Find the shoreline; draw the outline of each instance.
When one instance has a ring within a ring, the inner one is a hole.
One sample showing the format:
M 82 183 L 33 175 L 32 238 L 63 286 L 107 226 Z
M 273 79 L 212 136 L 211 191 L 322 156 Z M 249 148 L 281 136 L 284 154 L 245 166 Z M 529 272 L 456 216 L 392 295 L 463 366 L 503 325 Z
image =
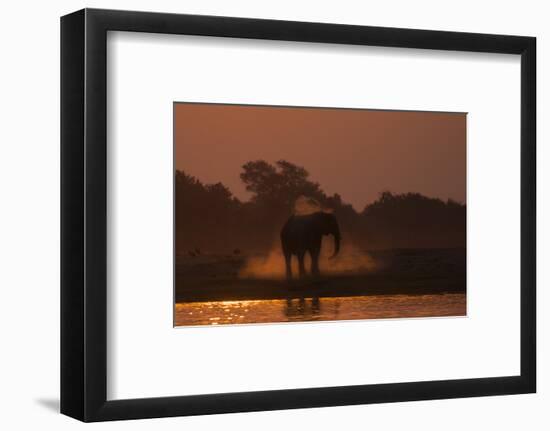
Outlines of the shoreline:
M 418 295 L 456 293 L 466 293 L 466 277 L 460 278 L 437 277 L 431 278 L 405 279 L 401 277 L 390 277 L 386 274 L 368 274 L 348 276 L 325 276 L 300 280 L 293 280 L 289 282 L 285 280 L 242 278 L 236 283 L 229 280 L 219 280 L 200 287 L 195 285 L 188 289 L 183 286 L 175 289 L 175 303 L 225 301 L 286 299 L 381 295 Z
M 272 278 L 262 276 L 263 267 L 249 275 L 242 271 L 253 256 L 204 255 L 192 257 L 182 257 L 176 262 L 175 275 L 174 297 L 175 303 L 222 301 L 257 300 L 362 296 L 377 295 L 417 295 L 455 293 L 466 293 L 466 249 L 411 249 L 409 250 L 392 250 L 349 253 L 342 258 L 374 265 L 374 269 L 360 268 L 362 269 L 344 268 L 339 272 L 327 272 L 317 276 L 308 275 L 300 279 L 295 273 L 293 279 L 287 281 L 283 274 L 284 263 L 279 255 L 280 261 L 270 261 L 264 271 L 270 271 L 274 266 L 282 270 L 280 274 L 272 274 Z

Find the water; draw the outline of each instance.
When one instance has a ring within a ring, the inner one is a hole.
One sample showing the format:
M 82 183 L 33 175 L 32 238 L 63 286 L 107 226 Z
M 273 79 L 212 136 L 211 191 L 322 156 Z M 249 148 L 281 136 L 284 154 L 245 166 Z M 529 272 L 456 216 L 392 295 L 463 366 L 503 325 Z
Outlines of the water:
M 340 320 L 448 316 L 464 316 L 466 312 L 466 294 L 440 294 L 438 295 L 382 295 L 281 300 L 260 300 L 180 303 L 175 304 L 175 325 L 179 326 L 285 322 L 294 322 Z

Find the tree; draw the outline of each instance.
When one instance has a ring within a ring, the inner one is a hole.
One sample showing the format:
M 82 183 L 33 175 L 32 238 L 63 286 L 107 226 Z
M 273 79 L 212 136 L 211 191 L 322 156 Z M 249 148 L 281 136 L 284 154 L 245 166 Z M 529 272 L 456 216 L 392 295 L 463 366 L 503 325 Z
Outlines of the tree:
M 246 190 L 254 193 L 253 199 L 257 200 L 267 195 L 275 193 L 279 185 L 278 183 L 279 177 L 275 167 L 263 160 L 249 161 L 242 166 L 243 171 L 240 175 L 241 180 L 245 183 Z
M 287 210 L 292 207 L 296 199 L 302 195 L 310 197 L 321 201 L 325 201 L 326 197 L 320 188 L 319 184 L 309 180 L 309 172 L 304 168 L 284 160 L 279 160 L 273 165 L 263 160 L 250 161 L 243 165 L 243 171 L 240 176 L 241 180 L 245 183 L 247 190 L 253 193 L 252 201 L 272 207 L 283 208 Z
M 363 220 L 362 225 L 368 247 L 398 248 L 419 247 L 436 247 L 465 246 L 466 236 L 466 209 L 464 205 L 450 199 L 446 202 L 436 198 L 430 198 L 417 193 L 394 194 L 388 191 L 383 191 L 379 196 L 378 200 L 367 206 L 362 213 Z
M 388 191 L 382 192 L 377 200 L 367 206 L 362 212 L 358 212 L 338 194 L 327 196 L 317 183 L 310 180 L 308 171 L 302 167 L 284 160 L 272 164 L 261 160 L 246 163 L 240 176 L 246 187 L 253 195 L 250 201 L 242 202 L 235 198 L 229 189 L 220 183 L 204 184 L 197 179 L 181 171 L 176 171 L 175 186 L 176 248 L 179 254 L 185 255 L 196 247 L 204 251 L 215 253 L 230 253 L 237 248 L 246 252 L 264 252 L 277 243 L 281 227 L 295 208 L 295 201 L 302 195 L 307 202 L 315 202 L 320 208 L 332 210 L 338 220 L 344 238 L 362 248 L 464 247 L 466 242 L 466 205 L 450 199 L 446 201 L 427 197 L 417 193 L 395 194 Z

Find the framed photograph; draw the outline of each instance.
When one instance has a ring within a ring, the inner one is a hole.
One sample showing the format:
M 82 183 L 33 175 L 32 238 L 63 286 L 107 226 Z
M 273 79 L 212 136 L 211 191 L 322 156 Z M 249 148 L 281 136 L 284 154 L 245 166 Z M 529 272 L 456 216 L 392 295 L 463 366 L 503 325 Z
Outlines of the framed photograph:
M 535 293 L 536 40 L 526 37 L 205 16 L 85 9 L 61 18 L 61 247 L 61 412 L 84 422 L 527 393 L 536 392 L 536 300 Z
M 466 316 L 466 113 L 189 103 L 174 104 L 175 208 L 175 326 L 452 316 Z M 385 188 L 414 192 L 394 193 Z M 225 154 L 214 161 L 212 154 Z

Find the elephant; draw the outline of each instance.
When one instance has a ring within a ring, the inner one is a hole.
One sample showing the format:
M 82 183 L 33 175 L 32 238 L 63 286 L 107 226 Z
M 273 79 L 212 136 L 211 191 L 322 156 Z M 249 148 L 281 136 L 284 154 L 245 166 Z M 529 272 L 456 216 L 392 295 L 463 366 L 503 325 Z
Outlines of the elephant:
M 312 214 L 304 215 L 292 215 L 286 222 L 281 231 L 280 235 L 282 248 L 285 259 L 287 279 L 292 279 L 291 261 L 292 255 L 297 255 L 299 264 L 299 273 L 300 277 L 305 276 L 304 258 L 306 253 L 309 253 L 311 258 L 311 273 L 314 275 L 319 275 L 319 258 L 322 240 L 322 235 L 333 235 L 335 247 L 332 259 L 339 253 L 341 235 L 336 217 L 330 213 L 320 211 Z

